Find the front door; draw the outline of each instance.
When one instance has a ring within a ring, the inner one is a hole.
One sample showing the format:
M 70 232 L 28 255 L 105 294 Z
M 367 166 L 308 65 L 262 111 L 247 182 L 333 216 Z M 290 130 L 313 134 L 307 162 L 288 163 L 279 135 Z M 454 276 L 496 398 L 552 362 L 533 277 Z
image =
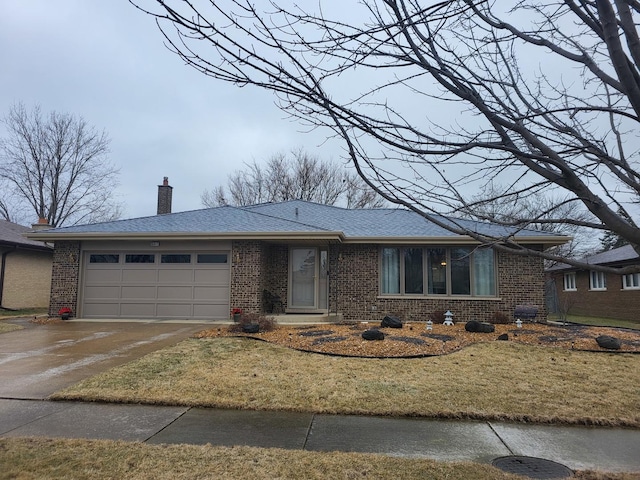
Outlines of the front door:
M 327 278 L 326 271 L 327 251 L 312 247 L 296 247 L 290 249 L 290 286 L 289 290 L 290 296 L 288 304 L 289 310 L 310 311 L 327 310 Z

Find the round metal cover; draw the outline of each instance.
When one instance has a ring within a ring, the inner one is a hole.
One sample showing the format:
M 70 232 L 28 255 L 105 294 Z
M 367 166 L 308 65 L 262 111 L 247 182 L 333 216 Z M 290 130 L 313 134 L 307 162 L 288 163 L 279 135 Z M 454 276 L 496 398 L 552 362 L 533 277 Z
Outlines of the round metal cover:
M 565 466 L 556 462 L 540 458 L 523 456 L 505 456 L 497 458 L 492 461 L 492 465 L 506 472 L 517 474 L 531 478 L 540 479 L 555 479 L 571 477 L 573 474 L 572 470 Z

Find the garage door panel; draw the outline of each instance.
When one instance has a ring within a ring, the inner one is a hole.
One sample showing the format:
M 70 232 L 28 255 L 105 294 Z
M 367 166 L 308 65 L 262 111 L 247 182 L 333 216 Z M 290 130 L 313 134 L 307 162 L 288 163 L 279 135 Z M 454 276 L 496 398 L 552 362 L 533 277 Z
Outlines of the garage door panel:
M 155 286 L 130 286 L 126 285 L 122 287 L 122 298 L 127 299 L 133 299 L 154 300 L 157 298 Z
M 188 318 L 192 317 L 192 304 L 184 304 L 172 303 L 164 304 L 157 304 L 157 317 L 169 317 Z
M 157 288 L 158 292 L 158 298 L 164 300 L 170 299 L 183 300 L 193 300 L 193 287 L 189 286 L 160 286 Z
M 89 269 L 85 272 L 85 284 L 98 283 L 121 283 L 121 270 L 103 269 L 105 270 Z
M 158 271 L 158 282 L 166 284 L 193 283 L 193 269 L 181 269 L 169 268 L 171 269 L 162 270 L 162 269 Z
M 119 303 L 99 303 L 86 303 L 84 306 L 84 311 L 83 315 L 87 317 L 100 318 L 118 318 L 120 315 L 120 307 Z
M 155 303 L 144 303 L 140 302 L 132 303 L 126 303 L 122 302 L 120 310 L 120 316 L 124 317 L 135 318 L 139 317 L 142 318 L 154 318 L 156 315 Z
M 199 270 L 195 270 L 195 277 L 194 279 L 196 283 L 210 283 L 229 284 L 230 274 L 228 267 L 225 269 L 215 269 L 211 268 Z
M 195 286 L 194 289 L 194 300 L 210 300 L 214 302 L 222 302 L 227 303 L 229 296 L 229 290 L 228 286 Z
M 155 283 L 157 278 L 157 269 L 122 269 L 122 279 L 123 283 Z
M 85 252 L 82 298 L 82 315 L 89 318 L 172 318 L 229 319 L 230 265 L 195 261 L 201 252 L 191 252 L 187 250 L 179 252 L 193 259 L 191 264 L 161 263 L 159 260 L 164 252 L 130 252 L 139 255 L 154 255 L 156 263 L 124 263 L 125 254 L 121 252 Z M 120 263 L 112 263 L 88 262 L 92 254 L 120 256 Z M 228 255 L 212 251 L 212 255 Z
M 85 297 L 95 299 L 118 299 L 120 296 L 120 286 L 89 286 L 85 288 Z

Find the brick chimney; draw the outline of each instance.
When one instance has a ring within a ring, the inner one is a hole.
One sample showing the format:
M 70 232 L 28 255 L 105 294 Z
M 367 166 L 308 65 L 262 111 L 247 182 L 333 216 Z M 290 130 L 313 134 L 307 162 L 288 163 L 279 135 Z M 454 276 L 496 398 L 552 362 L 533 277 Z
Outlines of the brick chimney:
M 171 213 L 172 207 L 172 191 L 173 187 L 170 186 L 168 182 L 168 177 L 164 177 L 162 185 L 158 185 L 158 194 L 157 213 L 158 215 L 167 214 Z
M 32 225 L 32 230 L 35 231 L 39 231 L 48 229 L 53 228 L 48 224 L 48 220 L 46 218 L 40 217 L 37 223 L 33 224 Z

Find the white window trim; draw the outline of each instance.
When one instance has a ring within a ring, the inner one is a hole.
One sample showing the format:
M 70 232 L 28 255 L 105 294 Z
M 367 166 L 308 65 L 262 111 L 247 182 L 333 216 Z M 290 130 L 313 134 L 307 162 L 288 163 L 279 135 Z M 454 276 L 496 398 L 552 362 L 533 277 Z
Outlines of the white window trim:
M 563 277 L 563 291 L 577 291 L 576 277 L 576 273 L 575 272 L 571 272 L 569 273 L 565 273 Z M 572 283 L 572 286 L 568 288 L 567 285 L 568 283 Z M 568 282 L 567 280 L 568 278 L 572 278 L 572 282 Z
M 452 294 L 451 277 L 451 250 L 458 247 L 456 246 L 410 245 L 386 246 L 386 245 L 380 248 L 379 260 L 380 290 L 378 296 L 380 298 L 426 298 L 449 299 L 486 299 L 493 300 L 500 299 L 499 290 L 499 283 L 498 260 L 496 251 L 492 249 L 494 270 L 494 279 L 493 277 L 495 292 L 493 295 L 477 295 L 474 291 L 473 279 L 475 274 L 473 262 L 470 262 L 470 282 L 471 294 Z M 428 263 L 426 259 L 426 250 L 430 248 L 444 248 L 446 252 L 447 276 L 447 294 L 429 294 L 426 282 L 423 289 L 423 293 L 404 293 L 405 287 L 403 253 L 404 248 L 421 248 L 423 251 L 423 279 L 428 279 Z M 385 248 L 396 248 L 400 249 L 400 293 L 384 293 L 382 290 L 382 274 L 383 270 L 382 261 L 382 250 Z
M 640 273 L 636 273 L 634 274 L 630 274 L 622 275 L 623 290 L 640 290 L 640 283 L 639 281 L 637 286 L 633 285 L 627 285 L 627 280 L 628 276 L 635 275 L 639 276 L 640 278 Z
M 591 291 L 607 291 L 606 278 L 606 274 L 603 272 L 590 270 L 589 275 L 589 283 Z M 604 286 L 594 286 L 593 275 L 597 275 L 598 284 L 602 283 Z

